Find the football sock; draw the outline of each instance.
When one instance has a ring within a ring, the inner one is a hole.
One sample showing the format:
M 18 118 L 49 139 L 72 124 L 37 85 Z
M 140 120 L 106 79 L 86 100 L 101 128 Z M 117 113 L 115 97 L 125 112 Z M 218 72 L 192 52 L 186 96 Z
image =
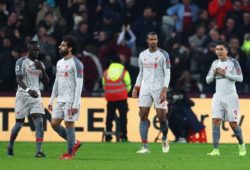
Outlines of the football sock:
M 218 125 L 213 125 L 212 128 L 213 144 L 214 148 L 218 149 L 219 145 L 220 135 L 220 126 Z
M 168 121 L 166 120 L 160 123 L 160 128 L 163 135 L 162 140 L 166 140 L 167 139 L 168 129 Z
M 148 148 L 148 143 L 147 139 L 148 131 L 148 120 L 144 121 L 140 121 L 140 128 L 139 126 L 140 130 L 140 134 L 143 145 L 145 148 Z
M 241 130 L 240 126 L 237 126 L 237 127 L 233 129 L 235 135 L 239 143 L 239 144 L 243 144 L 244 143 L 243 140 L 242 130 Z
M 42 151 L 41 146 L 42 148 L 43 139 L 44 135 L 43 126 L 43 118 L 39 117 L 39 118 L 34 119 L 34 123 L 36 132 L 36 151 L 37 153 Z
M 66 127 L 67 137 L 68 150 L 68 154 L 72 155 L 73 153 L 73 149 L 75 141 L 75 128 L 73 127 L 68 127 L 67 129 Z
M 64 139 L 67 140 L 67 135 L 66 130 L 63 126 L 59 125 L 55 127 L 54 128 L 54 129 L 59 135 L 60 136 Z
M 19 132 L 23 125 L 24 124 L 20 122 L 16 122 L 13 128 L 12 129 L 10 139 L 8 146 L 8 148 L 13 148 L 14 142 Z

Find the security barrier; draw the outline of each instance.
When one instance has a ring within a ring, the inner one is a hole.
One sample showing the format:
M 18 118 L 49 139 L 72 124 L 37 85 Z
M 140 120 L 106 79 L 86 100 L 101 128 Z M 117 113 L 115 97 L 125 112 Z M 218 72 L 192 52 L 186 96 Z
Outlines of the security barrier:
M 101 141 L 102 137 L 102 133 L 105 127 L 106 109 L 106 102 L 104 98 L 82 98 L 82 103 L 80 116 L 79 120 L 75 123 L 76 127 L 76 138 L 82 141 L 97 142 Z M 12 128 L 15 122 L 15 115 L 14 111 L 15 99 L 14 97 L 0 97 L 0 141 L 8 141 L 10 134 Z M 139 129 L 138 100 L 131 98 L 128 101 L 129 106 L 128 119 L 128 137 L 130 142 L 140 141 Z M 204 125 L 206 126 L 206 130 L 207 138 L 208 142 L 212 142 L 211 127 L 211 99 L 201 98 L 194 98 L 195 105 L 193 109 L 199 119 L 203 115 L 210 115 L 204 121 Z M 249 109 L 250 99 L 240 99 L 240 110 L 241 114 L 240 125 L 243 130 L 244 139 L 246 143 L 250 143 L 250 136 L 247 132 L 250 125 L 250 116 L 248 115 Z M 35 134 L 34 127 L 28 125 L 28 121 L 26 118 L 25 124 L 20 133 L 17 139 L 19 141 L 35 141 Z M 149 131 L 149 141 L 153 142 L 159 131 L 159 123 L 155 117 L 155 110 L 151 108 L 149 119 L 151 125 Z M 233 133 L 228 123 L 222 124 L 221 137 L 221 143 L 236 143 L 236 139 L 233 135 Z M 63 141 L 52 129 L 48 120 L 44 123 L 45 131 L 44 141 Z M 46 96 L 43 100 L 43 104 L 45 108 L 47 107 L 49 100 Z M 170 140 L 175 140 L 173 135 L 170 130 L 168 138 Z M 50 115 L 47 111 L 47 116 L 50 117 Z

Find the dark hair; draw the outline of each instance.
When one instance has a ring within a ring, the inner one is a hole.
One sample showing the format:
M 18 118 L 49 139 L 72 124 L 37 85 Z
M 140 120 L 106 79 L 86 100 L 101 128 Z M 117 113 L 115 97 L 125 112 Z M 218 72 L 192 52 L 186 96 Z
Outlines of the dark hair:
M 152 31 L 152 32 L 147 33 L 147 38 L 151 35 L 156 35 L 157 37 L 157 33 Z
M 111 60 L 112 63 L 121 63 L 121 59 L 118 57 L 120 56 L 114 55 Z
M 71 36 L 65 36 L 63 39 L 63 41 L 67 42 L 67 46 L 70 48 L 72 48 L 72 53 L 75 53 L 76 51 L 77 46 L 75 38 Z
M 221 45 L 224 46 L 228 51 L 228 45 L 226 41 L 221 41 L 217 42 L 217 45 Z
M 33 49 L 33 47 L 38 45 L 38 42 L 36 41 L 32 41 L 28 44 L 27 49 L 29 50 Z

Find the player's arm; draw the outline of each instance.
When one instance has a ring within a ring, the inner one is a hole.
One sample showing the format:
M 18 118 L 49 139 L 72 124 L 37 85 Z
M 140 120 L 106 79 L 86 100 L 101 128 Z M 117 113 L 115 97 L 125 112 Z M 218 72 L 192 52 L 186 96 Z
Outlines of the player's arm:
M 52 107 L 54 99 L 57 97 L 58 93 L 58 79 L 56 74 L 56 78 L 53 86 L 52 92 L 49 103 L 48 108 L 51 112 L 53 109 L 53 107 Z
M 139 74 L 138 74 L 136 82 L 134 88 L 133 87 L 132 97 L 137 97 L 138 95 L 139 90 L 142 82 L 143 76 L 143 63 L 141 58 L 141 54 L 140 54 L 138 62 L 139 68 Z
M 240 65 L 238 61 L 237 60 L 233 60 L 234 66 L 232 71 L 230 72 L 225 72 L 225 77 L 233 81 L 243 82 L 243 77 Z
M 42 71 L 42 75 L 41 80 L 44 85 L 48 85 L 49 83 L 49 78 L 45 70 L 45 67 L 43 63 L 37 60 L 36 59 L 34 63 L 36 67 L 36 68 L 41 70 Z
M 208 84 L 212 83 L 215 79 L 216 74 L 215 73 L 215 61 L 214 61 L 210 68 L 210 69 L 206 77 L 206 80 L 207 84 Z
M 82 90 L 83 84 L 83 75 L 84 69 L 83 65 L 79 60 L 75 60 L 75 69 L 74 67 L 75 74 L 75 78 L 76 84 L 74 99 L 72 109 L 72 114 L 77 113 L 78 109 L 77 109 L 80 103 Z
M 171 67 L 170 60 L 169 56 L 167 52 L 164 52 L 164 55 L 165 57 L 162 64 L 163 69 L 164 73 L 164 84 L 163 88 L 161 92 L 161 97 L 160 95 L 161 102 L 164 102 L 166 99 L 167 89 L 169 85 L 170 81 L 170 69 Z
M 16 62 L 15 72 L 16 74 L 16 80 L 17 84 L 27 92 L 31 97 L 36 98 L 38 97 L 38 93 L 34 90 L 32 90 L 26 86 L 26 85 L 23 81 L 23 72 L 24 74 L 23 61 L 24 61 L 22 58 L 20 59 Z

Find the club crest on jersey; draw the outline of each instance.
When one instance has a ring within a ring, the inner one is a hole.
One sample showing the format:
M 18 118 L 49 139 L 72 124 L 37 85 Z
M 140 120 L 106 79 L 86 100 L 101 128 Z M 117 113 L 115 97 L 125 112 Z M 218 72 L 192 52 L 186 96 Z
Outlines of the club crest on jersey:
M 68 72 L 65 72 L 64 75 L 64 77 L 68 77 L 69 76 Z

